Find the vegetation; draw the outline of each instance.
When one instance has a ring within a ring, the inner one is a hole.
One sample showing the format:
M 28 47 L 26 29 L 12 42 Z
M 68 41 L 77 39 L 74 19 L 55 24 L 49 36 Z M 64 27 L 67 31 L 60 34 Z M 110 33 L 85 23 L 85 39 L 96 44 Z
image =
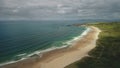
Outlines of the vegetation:
M 111 22 L 113 23 L 99 23 L 89 24 L 87 25 L 92 25 L 97 27 L 101 29 L 102 31 L 99 36 L 99 38 L 97 42 L 97 47 L 90 52 L 89 53 L 90 57 L 86 57 L 81 60 L 74 63 L 66 67 L 67 68 L 120 68 L 120 23 L 116 22 Z

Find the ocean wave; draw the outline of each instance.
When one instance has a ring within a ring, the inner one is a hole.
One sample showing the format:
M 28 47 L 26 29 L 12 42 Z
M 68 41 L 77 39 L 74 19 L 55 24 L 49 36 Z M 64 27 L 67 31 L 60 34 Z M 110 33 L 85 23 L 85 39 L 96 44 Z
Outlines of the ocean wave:
M 87 35 L 87 34 L 91 29 L 86 27 L 86 30 L 81 34 L 79 36 L 73 37 L 73 39 L 66 42 L 64 42 L 66 43 L 64 44 L 71 45 L 75 44 L 77 40 L 80 40 L 83 36 Z
M 0 63 L 0 67 L 1 66 L 14 63 L 24 60 L 29 58 L 34 57 L 37 55 L 37 56 L 42 57 L 43 54 L 50 51 L 57 49 L 66 48 L 64 47 L 69 47 L 70 45 L 70 47 L 74 44 L 75 44 L 77 40 L 80 40 L 83 36 L 87 35 L 87 34 L 90 30 L 90 28 L 86 27 L 86 30 L 83 31 L 82 34 L 81 34 L 78 36 L 74 37 L 70 40 L 66 41 L 62 43 L 62 46 L 57 47 L 59 46 L 53 46 L 50 48 L 43 50 L 39 50 L 34 52 L 30 54 L 25 53 L 16 55 L 15 57 L 22 57 L 18 60 L 14 60 L 2 63 Z
M 26 55 L 28 53 L 21 53 L 23 54 L 19 54 L 15 56 L 20 56 L 18 57 Z

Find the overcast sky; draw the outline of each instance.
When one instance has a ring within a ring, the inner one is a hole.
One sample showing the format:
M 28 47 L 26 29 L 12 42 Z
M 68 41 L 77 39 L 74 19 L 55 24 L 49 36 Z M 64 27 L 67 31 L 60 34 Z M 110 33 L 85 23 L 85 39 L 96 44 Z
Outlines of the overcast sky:
M 30 20 L 28 19 L 32 20 L 36 20 L 51 19 L 119 19 L 120 17 L 120 0 L 0 0 L 0 20 Z

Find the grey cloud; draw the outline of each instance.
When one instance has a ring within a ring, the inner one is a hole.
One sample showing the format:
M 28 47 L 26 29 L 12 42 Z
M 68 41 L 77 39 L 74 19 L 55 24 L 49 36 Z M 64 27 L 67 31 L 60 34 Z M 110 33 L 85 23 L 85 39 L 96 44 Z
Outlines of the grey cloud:
M 71 18 L 76 19 L 74 18 L 79 19 L 84 19 L 93 18 L 91 19 L 100 18 L 108 19 L 115 18 L 119 18 L 120 16 L 119 17 L 120 11 L 120 0 L 0 0 L 0 19 L 16 19 L 14 20 L 19 19 L 17 20 L 22 19 L 52 19 L 73 19 Z

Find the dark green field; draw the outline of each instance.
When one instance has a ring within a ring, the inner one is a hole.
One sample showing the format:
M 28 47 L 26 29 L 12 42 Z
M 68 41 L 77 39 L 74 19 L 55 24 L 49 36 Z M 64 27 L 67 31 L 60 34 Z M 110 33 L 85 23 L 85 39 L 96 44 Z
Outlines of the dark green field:
M 97 47 L 90 52 L 89 53 L 90 56 L 88 57 L 83 58 L 83 59 L 72 64 L 64 68 L 120 68 L 120 23 L 116 22 L 111 22 L 113 23 L 99 23 L 89 24 L 87 25 L 92 25 L 97 27 L 102 30 L 102 31 L 99 36 L 99 38 L 97 42 Z

